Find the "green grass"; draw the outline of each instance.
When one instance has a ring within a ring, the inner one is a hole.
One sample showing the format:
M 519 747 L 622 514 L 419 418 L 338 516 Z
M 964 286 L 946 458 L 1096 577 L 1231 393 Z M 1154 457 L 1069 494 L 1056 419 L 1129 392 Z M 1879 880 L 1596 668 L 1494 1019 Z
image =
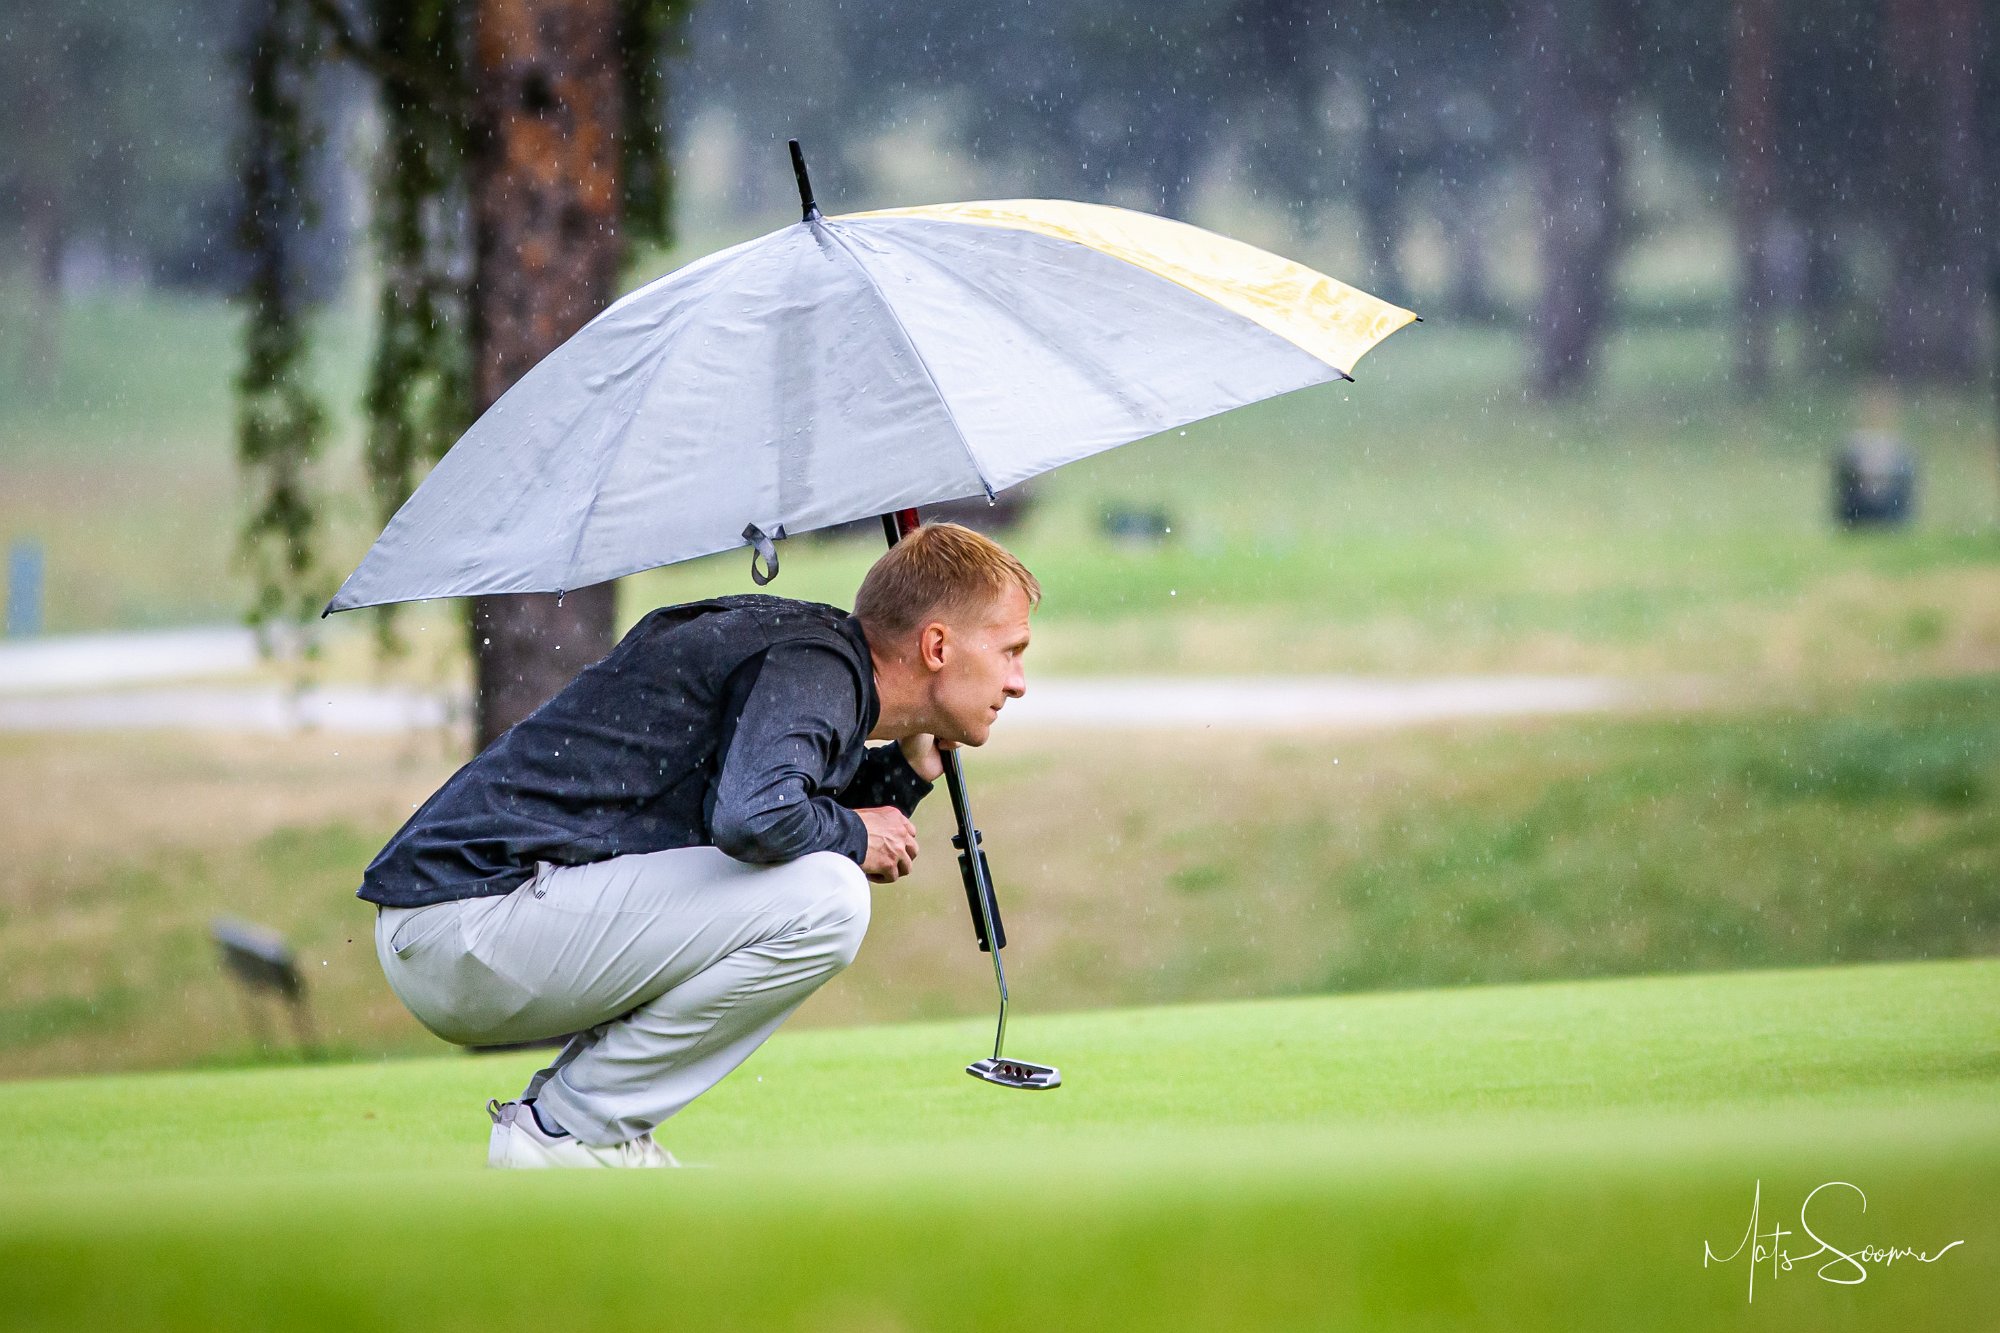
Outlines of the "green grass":
M 1410 984 L 1984 953 L 2000 941 L 2000 680 L 1987 678 L 1868 691 L 1833 712 L 1796 708 L 1700 718 L 1583 723 L 1516 739 L 1513 762 L 1488 748 L 1471 799 L 1441 800 L 1390 819 L 1329 889 L 1350 922 L 1324 981 L 1331 988 Z M 1311 855 L 1313 840 L 1337 836 L 1323 813 L 1276 817 L 1248 834 L 1217 826 L 1187 831 L 1222 874 L 1212 891 L 1239 892 L 1276 859 Z
M 59 632 L 231 622 L 249 606 L 248 583 L 235 555 L 247 504 L 235 461 L 234 378 L 241 366 L 240 312 L 219 298 L 172 293 L 106 293 L 71 301 L 62 312 L 56 372 L 48 383 L 23 383 L 15 377 L 26 293 L 14 275 L 0 273 L 0 541 L 37 540 L 47 549 L 45 606 L 49 629 Z M 359 308 L 336 308 L 313 320 L 324 341 L 315 358 L 336 416 L 323 473 L 331 491 L 326 516 L 342 554 L 360 540 L 370 520 L 358 469 L 358 404 L 367 324 Z
M 1005 735 L 966 762 L 1013 932 L 1016 972 L 1044 1004 L 1078 1008 L 1423 985 L 1985 955 L 2000 946 L 2000 676 L 1877 687 L 1785 704 L 1364 735 Z M 327 1037 L 355 1053 L 413 1052 L 434 1046 L 385 991 L 367 938 L 368 908 L 351 897 L 362 865 L 455 764 L 455 755 L 351 738 L 286 742 L 147 736 L 0 738 L 0 838 L 15 849 L 13 883 L 0 887 L 0 1054 L 16 1074 L 255 1058 L 257 1047 L 207 937 L 214 914 L 242 916 L 279 928 L 310 964 L 314 1007 Z M 947 801 L 935 795 L 916 814 L 924 852 L 910 880 L 879 892 L 868 946 L 819 1007 L 826 1021 L 897 1020 L 978 1012 L 987 1002 L 977 958 L 967 952 Z M 169 816 L 154 811 L 164 790 L 176 793 Z
M 2000 1292 L 1988 1251 L 2000 1226 L 2000 963 L 1984 960 L 1386 994 L 1016 1018 L 1010 1049 L 1064 1066 L 1067 1086 L 1051 1094 L 1010 1094 L 959 1074 L 990 1031 L 982 1022 L 785 1033 L 661 1133 L 678 1154 L 714 1170 L 636 1177 L 511 1178 L 481 1172 L 482 1098 L 508 1092 L 534 1063 L 523 1056 L 0 1084 L 0 1327 L 485 1328 L 526 1319 L 568 1327 L 914 1328 L 961 1327 L 1413 1328 L 1976 1327 Z M 1819 1234 L 1838 1245 L 1958 1246 L 1932 1265 L 1877 1266 L 1858 1287 L 1765 1269 L 1750 1305 L 1744 1263 L 1703 1269 L 1703 1242 L 1727 1254 L 1747 1226 L 1753 1189 L 1804 1256 L 1796 1216 L 1807 1191 L 1830 1180 L 1866 1191 L 1866 1213 L 1837 1192 L 1813 1203 Z
M 1727 332 L 1711 326 L 1633 328 L 1611 341 L 1603 390 L 1586 403 L 1551 410 L 1522 401 L 1518 336 L 1438 321 L 1399 332 L 1362 363 L 1361 383 L 1298 393 L 1071 465 L 1044 479 L 1035 515 L 1013 541 L 1047 586 L 1045 670 L 1511 669 L 1536 665 L 1618 670 L 1758 670 L 1813 675 L 1875 665 L 1902 675 L 1959 661 L 1976 644 L 1992 666 L 2000 499 L 1990 402 L 1975 392 L 1921 392 L 1904 404 L 1902 425 L 1924 468 L 1917 526 L 1889 537 L 1844 539 L 1827 524 L 1827 458 L 1856 420 L 1856 385 L 1799 374 L 1762 403 L 1741 402 L 1727 388 Z M 63 369 L 51 387 L 0 392 L 0 540 L 36 536 L 49 545 L 49 618 L 54 629 L 81 629 L 233 618 L 247 600 L 232 551 L 243 508 L 231 458 L 237 316 L 219 303 L 175 297 L 102 297 L 76 307 L 65 320 Z M 329 575 L 350 569 L 377 528 L 359 480 L 356 404 L 369 329 L 365 308 L 349 303 L 322 317 L 324 381 L 340 422 L 323 472 L 330 491 Z M 657 603 L 752 587 L 741 552 L 632 580 L 623 599 L 628 621 Z M 795 542 L 782 590 L 844 603 L 878 544 Z M 1172 541 L 1137 552 L 1107 544 L 1097 525 L 1107 505 L 1163 505 L 1174 517 Z M 1802 616 L 1805 630 L 1835 635 L 1840 652 L 1773 654 Z
M 1550 410 L 1520 400 L 1520 345 L 1508 334 L 1428 325 L 1399 332 L 1364 361 L 1359 384 L 1293 394 L 1073 464 L 1041 480 L 1037 510 L 1011 543 L 1044 582 L 1038 666 L 1050 672 L 1571 671 L 1725 673 L 1783 679 L 1936 674 L 2000 662 L 2000 535 L 1990 406 L 1979 396 L 1940 394 L 1911 401 L 1902 423 L 1923 464 L 1923 497 L 1917 524 L 1897 534 L 1841 534 L 1828 522 L 1828 458 L 1854 424 L 1851 385 L 1802 378 L 1761 404 L 1733 397 L 1720 360 L 1725 340 L 1711 329 L 1634 329 L 1613 340 L 1606 386 L 1593 401 Z M 741 552 L 636 577 L 625 592 L 628 619 L 653 605 L 752 587 Z M 849 543 L 805 545 L 786 568 L 794 594 L 843 604 L 880 545 L 870 535 Z M 1165 508 L 1173 537 L 1156 548 L 1118 547 L 1099 534 L 1099 516 L 1111 505 Z
M 1989 661 L 1995 636 L 1986 618 L 2000 564 L 1996 469 L 1987 403 L 1973 396 L 1938 395 L 1911 403 L 1904 424 L 1925 468 L 1923 511 L 1913 530 L 1884 536 L 1839 534 L 1827 520 L 1827 458 L 1852 427 L 1849 386 L 1803 379 L 1763 404 L 1733 398 L 1716 357 L 1724 341 L 1708 329 L 1635 330 L 1614 340 L 1607 386 L 1593 402 L 1549 410 L 1519 400 L 1519 344 L 1508 334 L 1427 325 L 1397 334 L 1364 361 L 1360 383 L 1291 395 L 1081 461 L 1043 478 L 1037 512 L 1012 544 L 1044 581 L 1044 670 L 1302 670 L 1578 669 L 1826 674 L 1878 662 L 1900 671 L 1976 623 Z M 741 552 L 635 578 L 626 597 L 629 616 L 657 604 L 751 586 Z M 797 595 L 843 602 L 879 546 L 867 536 L 843 547 L 807 547 L 788 568 Z M 1161 506 L 1173 517 L 1173 538 L 1155 549 L 1120 548 L 1099 535 L 1099 517 L 1109 505 Z M 1839 638 L 1838 651 L 1775 660 L 1793 627 Z M 1927 577 L 1970 570 L 1982 581 L 1971 599 L 1926 584 Z

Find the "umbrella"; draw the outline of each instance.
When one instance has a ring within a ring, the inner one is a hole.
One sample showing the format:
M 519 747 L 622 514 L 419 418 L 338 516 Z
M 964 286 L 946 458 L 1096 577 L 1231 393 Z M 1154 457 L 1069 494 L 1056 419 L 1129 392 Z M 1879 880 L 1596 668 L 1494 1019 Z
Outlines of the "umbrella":
M 617 300 L 516 382 L 460 439 L 401 508 L 326 609 L 332 611 L 440 596 L 564 591 L 750 543 L 758 584 L 777 574 L 777 538 L 879 514 L 891 545 L 916 525 L 918 505 L 994 493 L 1056 466 L 1257 400 L 1350 375 L 1356 360 L 1415 315 L 1287 259 L 1187 224 L 1108 206 L 1050 200 L 985 201 L 823 217 L 795 140 L 790 146 L 803 207 L 802 222 L 694 262 Z M 1061 1085 L 1056 1068 L 1002 1057 L 1009 994 L 1000 955 L 1006 937 L 956 750 L 945 750 L 943 768 L 959 831 L 954 839 L 978 943 L 992 958 L 1001 1007 L 993 1053 L 967 1071 L 1002 1086 L 1041 1090 Z
M 1348 377 L 1360 356 L 1416 316 L 1309 268 L 1188 224 L 1108 206 L 1049 200 L 978 201 L 823 218 L 795 151 L 805 213 L 802 222 L 696 261 L 617 300 L 521 378 L 471 426 L 402 507 L 327 607 L 328 612 L 429 597 L 570 590 L 750 543 L 774 563 L 772 539 L 938 501 L 987 495 L 1070 461 L 1286 391 Z

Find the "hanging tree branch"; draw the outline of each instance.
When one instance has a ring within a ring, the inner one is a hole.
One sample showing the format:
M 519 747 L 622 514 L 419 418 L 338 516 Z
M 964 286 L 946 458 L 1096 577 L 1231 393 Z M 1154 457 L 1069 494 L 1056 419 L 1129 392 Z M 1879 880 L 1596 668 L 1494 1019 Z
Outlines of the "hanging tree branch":
M 471 240 L 465 235 L 469 123 L 449 111 L 469 104 L 461 86 L 467 8 L 451 0 L 381 0 L 375 13 L 379 43 L 397 65 L 410 67 L 417 77 L 382 79 L 383 138 L 380 148 L 374 234 L 381 274 L 376 345 L 364 402 L 366 417 L 365 462 L 378 517 L 385 524 L 427 470 L 469 425 L 472 415 L 471 356 L 463 269 Z M 395 630 L 396 607 L 384 606 L 376 614 L 378 647 L 394 656 L 406 646 Z M 442 108 L 423 94 L 423 88 L 450 87 Z
M 666 92 L 665 61 L 683 51 L 685 24 L 693 0 L 622 0 L 620 42 L 626 113 L 621 162 L 623 228 L 631 238 L 663 246 L 672 241 L 673 185 L 670 143 L 664 124 Z
M 383 40 L 371 41 L 337 0 L 303 0 L 335 52 L 385 81 L 398 81 L 445 106 L 449 111 L 463 116 L 469 109 L 469 101 L 454 79 L 436 79 L 436 66 L 412 58 Z M 394 5 L 380 5 L 377 14 L 386 23 L 395 21 L 398 11 Z M 436 4 L 415 6 L 429 11 L 439 8 Z
M 239 459 L 252 487 L 251 508 L 240 546 L 257 582 L 250 619 L 262 628 L 282 619 L 304 620 L 314 613 L 324 592 L 316 556 L 320 524 L 314 472 L 327 429 L 327 411 L 310 385 L 294 242 L 316 214 L 308 183 L 309 157 L 318 137 L 310 106 L 312 68 L 317 54 L 309 22 L 296 0 L 261 0 L 244 48 L 248 118 L 238 159 L 242 162 L 240 239 L 250 259 L 250 274 L 243 296 L 248 305 L 237 419 Z

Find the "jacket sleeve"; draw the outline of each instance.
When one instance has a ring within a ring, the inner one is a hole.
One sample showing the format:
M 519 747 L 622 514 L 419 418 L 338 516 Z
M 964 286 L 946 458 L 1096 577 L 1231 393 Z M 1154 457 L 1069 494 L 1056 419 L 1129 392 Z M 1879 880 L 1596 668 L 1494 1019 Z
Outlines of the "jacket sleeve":
M 741 709 L 718 775 L 709 831 L 715 846 L 735 859 L 756 863 L 784 863 L 823 849 L 839 852 L 860 864 L 866 860 L 867 834 L 859 815 L 820 790 L 859 719 L 857 689 L 851 667 L 832 649 L 811 643 L 779 643 L 766 652 Z

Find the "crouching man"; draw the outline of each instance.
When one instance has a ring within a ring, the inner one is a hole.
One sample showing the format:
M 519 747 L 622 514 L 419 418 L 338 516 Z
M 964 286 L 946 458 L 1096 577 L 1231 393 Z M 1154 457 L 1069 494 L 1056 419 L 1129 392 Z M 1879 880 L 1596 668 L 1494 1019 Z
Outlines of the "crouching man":
M 455 773 L 368 866 L 360 896 L 379 905 L 376 948 L 391 988 L 426 1028 L 452 1043 L 486 1046 L 576 1034 L 513 1102 L 489 1102 L 492 1166 L 677 1166 L 651 1132 L 740 1064 L 813 992 L 854 958 L 870 918 L 870 887 L 908 874 L 919 849 L 909 816 L 943 770 L 939 747 L 983 744 L 1006 699 L 1019 697 L 1038 581 L 1004 548 L 957 524 L 931 524 L 891 547 L 864 577 L 851 615 L 829 606 L 762 595 L 733 596 L 653 611 L 607 656 Z

